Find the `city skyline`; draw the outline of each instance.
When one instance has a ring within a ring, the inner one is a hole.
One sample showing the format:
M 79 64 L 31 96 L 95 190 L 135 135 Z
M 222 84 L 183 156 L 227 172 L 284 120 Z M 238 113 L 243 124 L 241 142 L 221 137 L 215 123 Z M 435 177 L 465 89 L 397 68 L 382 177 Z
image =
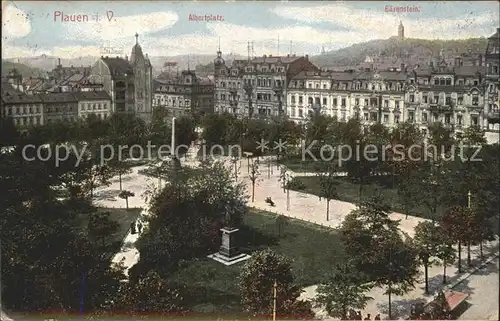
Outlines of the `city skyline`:
M 44 54 L 64 58 L 74 58 L 82 56 L 101 56 L 104 47 L 112 48 L 116 54 L 126 55 L 135 42 L 134 34 L 138 33 L 141 46 L 150 56 L 169 56 L 191 54 L 215 54 L 219 43 L 223 52 L 247 55 L 247 41 L 253 41 L 255 55 L 289 53 L 292 40 L 292 52 L 299 55 L 319 53 L 323 47 L 332 50 L 375 39 L 385 39 L 396 35 L 400 19 L 405 27 L 405 36 L 409 38 L 438 39 L 459 39 L 477 37 L 488 37 L 499 25 L 498 2 L 446 2 L 442 3 L 420 2 L 359 2 L 353 3 L 281 2 L 201 2 L 183 3 L 161 2 L 140 3 L 130 2 L 81 2 L 77 3 L 60 2 L 38 3 L 28 2 L 5 2 L 2 19 L 4 28 L 2 54 L 6 58 L 37 56 Z M 198 19 L 190 19 L 190 15 L 202 16 L 209 15 L 223 17 L 217 21 L 205 21 Z M 61 16 L 80 14 L 82 22 L 63 22 Z M 407 12 L 396 12 L 398 7 L 407 7 Z

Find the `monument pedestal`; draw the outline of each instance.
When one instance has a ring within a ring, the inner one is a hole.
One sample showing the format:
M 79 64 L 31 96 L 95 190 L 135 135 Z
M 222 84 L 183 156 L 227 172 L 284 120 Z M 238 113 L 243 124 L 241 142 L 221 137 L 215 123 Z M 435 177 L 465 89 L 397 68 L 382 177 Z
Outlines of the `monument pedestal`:
M 235 228 L 222 228 L 222 244 L 218 252 L 207 256 L 227 266 L 229 266 L 246 260 L 250 258 L 250 255 L 245 254 L 238 251 L 235 241 L 235 236 L 239 230 Z

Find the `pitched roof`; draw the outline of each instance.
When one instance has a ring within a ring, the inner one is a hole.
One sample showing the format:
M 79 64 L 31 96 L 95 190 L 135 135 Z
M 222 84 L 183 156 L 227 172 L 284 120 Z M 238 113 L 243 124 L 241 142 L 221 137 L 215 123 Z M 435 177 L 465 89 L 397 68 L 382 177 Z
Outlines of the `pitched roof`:
M 477 73 L 485 75 L 486 69 L 484 66 L 461 66 L 459 67 L 455 67 L 455 74 L 459 76 L 475 76 Z
M 255 63 L 267 63 L 271 64 L 280 62 L 284 64 L 288 64 L 300 59 L 303 57 L 291 56 L 267 56 L 263 57 L 258 57 L 251 59 L 251 63 L 257 64 Z
M 72 93 L 75 98 L 79 101 L 86 100 L 111 100 L 110 96 L 104 91 L 87 91 L 85 92 L 76 92 Z
M 41 103 L 42 101 L 40 95 L 36 95 L 16 94 L 6 94 L 2 95 L 2 100 L 4 103 L 13 104 L 17 104 L 36 103 Z
M 114 75 L 133 74 L 133 69 L 129 62 L 126 60 L 122 58 L 116 57 L 117 58 L 102 57 L 101 59 L 109 68 L 112 75 Z
M 46 103 L 67 102 L 77 102 L 77 99 L 71 94 L 73 93 L 66 93 L 62 92 L 64 93 L 52 93 L 40 94 L 39 96 L 41 97 L 42 101 Z

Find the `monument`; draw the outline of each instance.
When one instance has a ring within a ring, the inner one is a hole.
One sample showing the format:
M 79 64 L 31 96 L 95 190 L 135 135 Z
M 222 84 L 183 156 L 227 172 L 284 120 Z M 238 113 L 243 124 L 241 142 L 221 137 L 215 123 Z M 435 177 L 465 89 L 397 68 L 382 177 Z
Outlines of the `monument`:
M 237 246 L 236 239 L 237 233 L 239 229 L 234 227 L 233 221 L 231 215 L 231 210 L 226 206 L 225 221 L 225 226 L 219 230 L 222 232 L 222 244 L 218 252 L 210 255 L 208 257 L 227 266 L 233 265 L 240 262 L 244 261 L 250 258 L 250 255 L 244 253 L 240 253 Z

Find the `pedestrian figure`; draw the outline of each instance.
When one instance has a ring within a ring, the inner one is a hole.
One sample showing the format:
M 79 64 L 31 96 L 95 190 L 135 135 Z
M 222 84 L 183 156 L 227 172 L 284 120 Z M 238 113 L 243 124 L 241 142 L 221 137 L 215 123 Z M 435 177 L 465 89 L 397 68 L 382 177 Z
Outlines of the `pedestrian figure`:
M 371 320 L 371 315 L 369 314 L 367 314 L 366 318 L 363 320 Z
M 142 232 L 143 225 L 141 221 L 139 220 L 137 224 L 139 234 L 140 233 Z
M 135 222 L 133 222 L 130 224 L 131 234 L 135 234 L 137 233 L 136 231 L 136 227 Z
M 374 319 L 375 320 L 381 320 L 381 318 L 380 314 L 377 314 Z

